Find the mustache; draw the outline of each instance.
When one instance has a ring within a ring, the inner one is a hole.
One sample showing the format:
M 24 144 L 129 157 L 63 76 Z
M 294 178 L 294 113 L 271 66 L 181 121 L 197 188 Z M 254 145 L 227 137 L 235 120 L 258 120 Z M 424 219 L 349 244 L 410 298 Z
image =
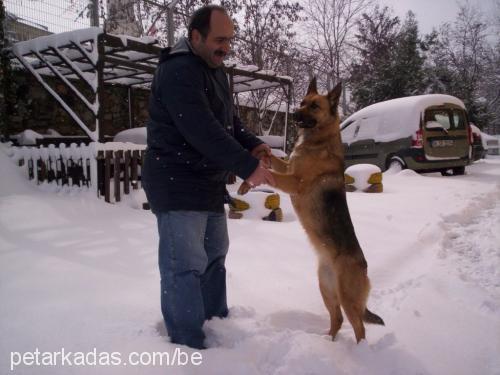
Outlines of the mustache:
M 214 53 L 216 56 L 225 57 L 226 55 L 226 53 L 224 51 L 220 50 L 216 50 Z

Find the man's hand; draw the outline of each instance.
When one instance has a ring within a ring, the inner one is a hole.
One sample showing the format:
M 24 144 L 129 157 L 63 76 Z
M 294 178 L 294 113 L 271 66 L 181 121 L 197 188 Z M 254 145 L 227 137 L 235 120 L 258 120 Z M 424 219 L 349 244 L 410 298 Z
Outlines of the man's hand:
M 264 167 L 263 161 L 261 160 L 258 167 L 256 169 L 242 184 L 238 190 L 238 194 L 242 195 L 249 191 L 252 188 L 258 186 L 262 184 L 268 184 L 274 187 L 275 183 L 274 178 L 270 171 Z
M 271 149 L 269 145 L 265 143 L 264 143 L 257 146 L 251 151 L 251 155 L 263 162 L 263 166 L 268 169 L 271 168 L 271 156 L 272 154 Z

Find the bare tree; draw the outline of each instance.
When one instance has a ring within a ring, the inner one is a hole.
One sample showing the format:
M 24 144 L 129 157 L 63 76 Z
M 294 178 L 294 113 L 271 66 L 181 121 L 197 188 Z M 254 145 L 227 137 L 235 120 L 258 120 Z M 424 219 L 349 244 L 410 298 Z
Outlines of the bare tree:
M 294 65 L 292 61 L 296 54 L 294 47 L 295 32 L 293 26 L 300 18 L 302 8 L 299 4 L 281 0 L 243 0 L 239 1 L 241 7 L 239 27 L 235 48 L 235 57 L 242 63 L 248 65 L 254 65 L 259 69 L 271 70 L 283 75 L 293 75 Z M 280 109 L 280 105 L 287 97 L 281 89 L 261 89 L 249 93 L 247 97 L 250 105 L 256 109 L 258 129 L 260 134 L 266 135 L 271 132 L 273 121 L 265 123 L 265 115 L 271 111 L 276 111 Z
M 138 37 L 142 36 L 143 32 L 142 24 L 136 17 L 136 6 L 137 2 L 134 0 L 107 0 L 107 15 L 105 23 L 105 28 L 107 32 L 115 34 L 124 34 Z
M 334 83 L 339 81 L 346 66 L 346 59 L 349 54 L 348 51 L 357 19 L 373 2 L 373 0 L 308 0 L 305 10 L 307 18 L 306 27 L 311 37 L 311 53 L 315 58 L 316 63 L 311 68 L 322 74 L 319 74 L 328 89 L 332 88 Z

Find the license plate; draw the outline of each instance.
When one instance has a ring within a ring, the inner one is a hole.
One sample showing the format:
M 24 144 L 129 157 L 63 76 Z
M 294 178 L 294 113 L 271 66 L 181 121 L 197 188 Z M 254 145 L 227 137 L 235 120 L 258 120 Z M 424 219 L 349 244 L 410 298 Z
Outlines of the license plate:
M 432 147 L 449 147 L 454 145 L 454 141 L 452 140 L 435 140 L 431 142 Z

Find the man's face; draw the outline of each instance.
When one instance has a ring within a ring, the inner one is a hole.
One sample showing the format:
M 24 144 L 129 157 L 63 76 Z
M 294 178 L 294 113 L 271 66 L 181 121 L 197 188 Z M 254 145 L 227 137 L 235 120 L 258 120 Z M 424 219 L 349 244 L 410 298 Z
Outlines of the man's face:
M 191 43 L 196 53 L 212 68 L 216 68 L 221 66 L 225 57 L 230 51 L 230 44 L 234 36 L 234 27 L 230 18 L 222 12 L 215 10 L 211 12 L 210 29 L 208 35 L 204 39 L 197 29 L 193 30 Z

